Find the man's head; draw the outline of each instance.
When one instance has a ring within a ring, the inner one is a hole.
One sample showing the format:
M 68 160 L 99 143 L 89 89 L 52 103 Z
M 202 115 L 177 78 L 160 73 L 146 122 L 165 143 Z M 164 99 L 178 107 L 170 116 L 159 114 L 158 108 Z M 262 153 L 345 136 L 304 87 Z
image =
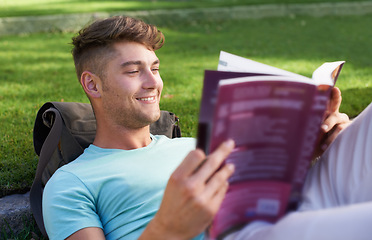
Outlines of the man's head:
M 115 53 L 113 46 L 114 43 L 123 41 L 140 43 L 145 46 L 150 50 L 154 51 L 162 47 L 164 43 L 164 35 L 155 27 L 157 26 L 150 25 L 140 20 L 128 17 L 117 16 L 101 20 L 96 21 L 87 27 L 81 30 L 77 36 L 72 39 L 72 43 L 74 46 L 72 53 L 74 59 L 77 76 L 80 78 L 83 71 L 89 71 L 99 76 L 102 80 L 105 79 L 105 69 L 108 61 Z
M 163 84 L 159 72 L 159 60 L 154 52 L 164 44 L 164 36 L 157 28 L 136 19 L 125 17 L 114 17 L 97 21 L 79 32 L 79 35 L 73 38 L 74 49 L 72 51 L 74 58 L 77 74 L 81 84 L 92 104 L 98 124 L 106 126 L 110 125 L 123 126 L 127 128 L 136 129 L 147 126 L 158 119 L 160 115 L 159 103 Z

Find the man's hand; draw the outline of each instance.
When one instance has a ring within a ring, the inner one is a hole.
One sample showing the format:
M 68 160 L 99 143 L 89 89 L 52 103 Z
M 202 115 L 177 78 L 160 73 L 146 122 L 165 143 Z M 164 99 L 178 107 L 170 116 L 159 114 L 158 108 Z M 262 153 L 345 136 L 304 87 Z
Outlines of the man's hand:
M 322 124 L 321 129 L 320 143 L 315 152 L 314 157 L 320 156 L 328 147 L 334 140 L 338 135 L 340 131 L 347 127 L 350 123 L 349 117 L 344 113 L 339 113 L 339 108 L 341 104 L 342 99 L 341 95 L 341 91 L 335 86 L 332 90 L 330 103 L 329 104 L 326 118 Z
M 233 165 L 227 164 L 221 167 L 221 164 L 234 148 L 234 143 L 231 139 L 221 144 L 221 146 L 208 156 L 198 149 L 191 152 L 188 155 L 180 165 L 173 173 L 170 178 L 167 185 L 160 208 L 154 218 L 149 224 L 140 239 L 144 239 L 149 236 L 152 239 L 189 239 L 196 236 L 206 229 L 219 209 L 228 187 L 228 179 L 234 171 Z

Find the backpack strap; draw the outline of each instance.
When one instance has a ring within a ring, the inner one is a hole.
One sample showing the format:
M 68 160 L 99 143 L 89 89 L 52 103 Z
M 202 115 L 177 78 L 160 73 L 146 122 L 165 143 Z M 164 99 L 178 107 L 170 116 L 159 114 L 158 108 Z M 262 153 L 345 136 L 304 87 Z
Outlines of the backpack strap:
M 47 237 L 46 231 L 44 225 L 42 211 L 42 204 L 41 206 L 42 198 L 43 190 L 42 177 L 44 170 L 48 164 L 50 159 L 58 145 L 59 141 L 61 137 L 62 130 L 62 126 L 63 122 L 59 111 L 53 108 L 50 108 L 45 112 L 46 114 L 51 113 L 54 115 L 54 119 L 53 124 L 48 135 L 45 140 L 45 144 L 43 144 L 40 150 L 39 155 L 40 156 L 35 176 L 30 192 L 30 203 L 33 214 L 37 224 L 42 234 Z

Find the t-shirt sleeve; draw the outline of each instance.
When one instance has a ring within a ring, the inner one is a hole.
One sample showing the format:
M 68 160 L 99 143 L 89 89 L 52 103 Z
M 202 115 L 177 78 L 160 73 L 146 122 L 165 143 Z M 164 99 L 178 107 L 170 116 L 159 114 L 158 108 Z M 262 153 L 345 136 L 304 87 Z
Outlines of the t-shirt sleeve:
M 79 230 L 88 227 L 97 227 L 102 228 L 102 224 L 97 214 L 95 200 L 87 187 L 74 175 L 66 171 L 58 170 L 48 182 L 44 190 L 43 197 L 43 215 L 45 227 L 48 235 L 50 239 L 64 239 Z

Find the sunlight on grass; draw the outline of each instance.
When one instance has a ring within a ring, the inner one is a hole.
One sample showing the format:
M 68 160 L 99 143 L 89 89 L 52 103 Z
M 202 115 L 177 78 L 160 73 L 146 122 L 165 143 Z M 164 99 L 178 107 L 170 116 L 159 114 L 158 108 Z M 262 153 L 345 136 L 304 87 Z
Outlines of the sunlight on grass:
M 62 14 L 79 13 L 104 12 L 130 11 L 135 10 L 171 9 L 197 8 L 204 7 L 210 7 L 233 6 L 259 4 L 274 4 L 297 3 L 317 3 L 325 1 L 323 0 L 252 0 L 231 0 L 227 1 L 215 0 L 205 0 L 201 1 L 197 0 L 180 0 L 176 1 L 164 0 L 151 0 L 131 1 L 109 0 L 102 1 L 82 0 L 0 0 L 0 17 L 27 16 Z M 326 2 L 351 2 L 354 0 L 329 0 Z

